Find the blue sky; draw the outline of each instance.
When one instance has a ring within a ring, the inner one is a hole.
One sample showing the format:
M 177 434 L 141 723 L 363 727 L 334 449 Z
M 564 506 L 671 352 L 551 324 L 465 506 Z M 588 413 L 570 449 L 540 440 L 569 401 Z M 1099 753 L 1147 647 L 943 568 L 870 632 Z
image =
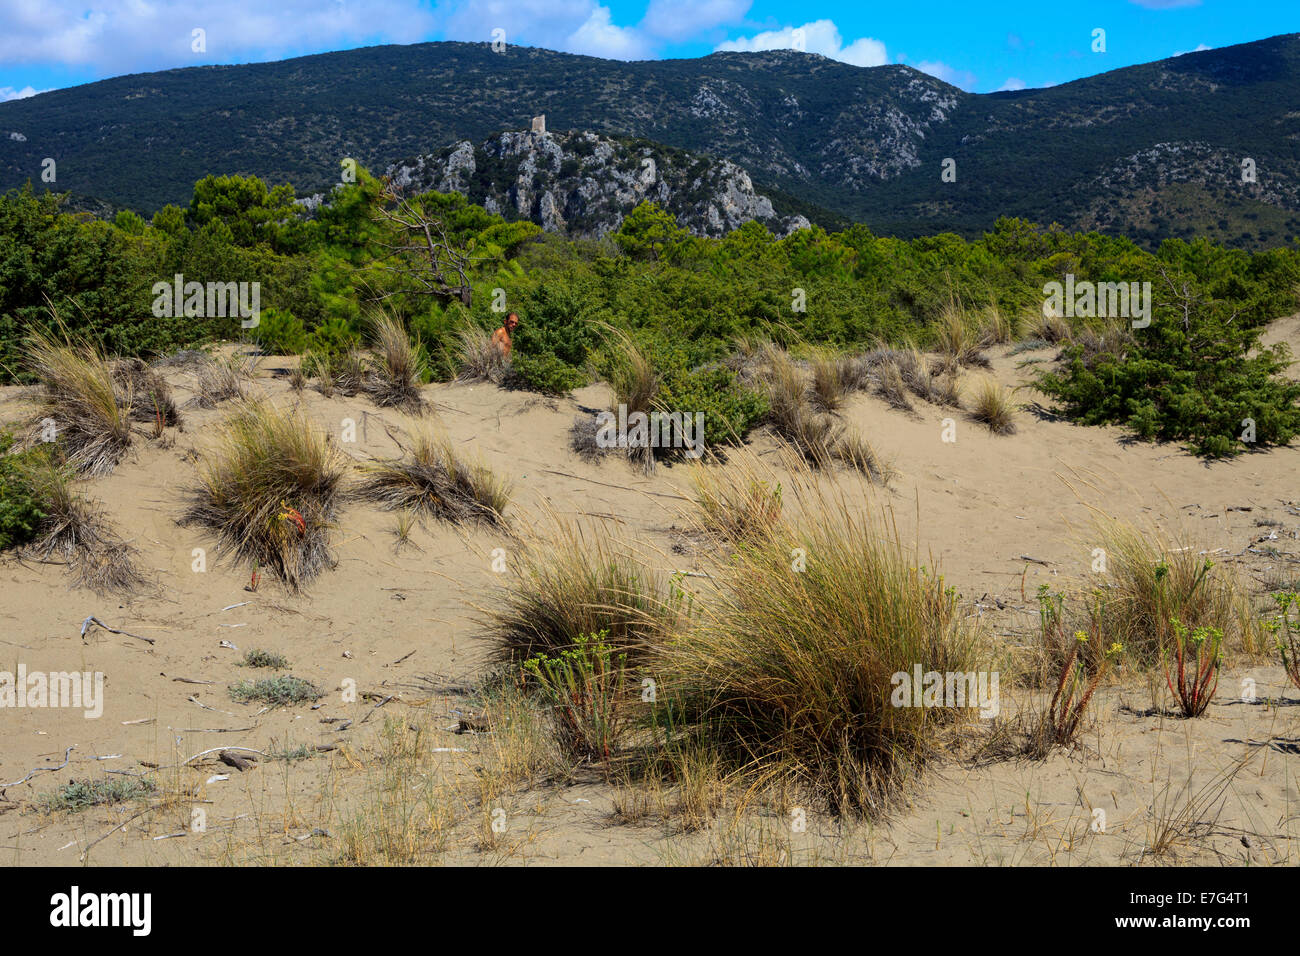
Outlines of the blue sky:
M 1300 29 L 1300 3 L 1295 0 L 1087 0 L 844 0 L 467 0 L 119 0 L 0 0 L 0 100 L 119 75 L 194 65 L 251 62 L 384 43 L 412 43 L 442 39 L 491 41 L 494 29 L 504 31 L 505 42 L 620 59 L 695 57 L 721 49 L 801 48 L 863 66 L 905 62 L 972 92 L 1052 85 L 1099 72 L 1193 50 L 1225 46 Z M 1105 52 L 1092 51 L 1094 29 L 1105 30 Z M 204 49 L 195 51 L 194 29 L 204 30 Z

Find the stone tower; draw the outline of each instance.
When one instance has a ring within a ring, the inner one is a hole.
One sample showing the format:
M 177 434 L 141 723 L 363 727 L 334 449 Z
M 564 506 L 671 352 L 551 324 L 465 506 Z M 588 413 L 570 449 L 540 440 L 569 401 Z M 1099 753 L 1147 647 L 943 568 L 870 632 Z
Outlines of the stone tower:
M 543 114 L 532 118 L 531 129 L 533 133 L 546 134 L 546 123 L 545 114 Z

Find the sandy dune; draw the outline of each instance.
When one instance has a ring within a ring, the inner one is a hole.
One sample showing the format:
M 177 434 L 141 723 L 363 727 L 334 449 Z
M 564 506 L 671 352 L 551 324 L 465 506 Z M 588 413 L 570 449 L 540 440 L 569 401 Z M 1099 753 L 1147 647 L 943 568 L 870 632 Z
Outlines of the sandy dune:
M 0 860 L 27 865 L 76 863 L 91 842 L 90 863 L 322 862 L 334 858 L 341 823 L 378 783 L 379 739 L 386 719 L 430 722 L 433 740 L 452 777 L 471 777 L 475 757 L 491 740 L 448 732 L 464 703 L 457 689 L 481 671 L 486 653 L 472 616 L 510 576 L 491 571 L 491 551 L 518 547 L 510 535 L 427 524 L 413 533 L 414 547 L 395 548 L 394 517 L 367 505 L 348 504 L 334 536 L 339 565 L 298 596 L 269 581 L 251 594 L 247 567 L 227 562 L 204 532 L 175 523 L 195 471 L 191 458 L 225 412 L 191 408 L 172 448 L 141 441 L 111 476 L 85 484 L 133 545 L 156 586 L 123 601 L 68 588 L 61 568 L 6 558 L 0 564 L 0 669 L 103 671 L 107 676 L 103 717 L 86 720 L 79 712 L 19 709 L 0 712 L 0 784 L 71 757 L 68 766 L 6 789 L 0 801 Z M 492 851 L 455 839 L 442 859 L 453 862 L 704 862 L 776 853 L 797 862 L 869 861 L 902 864 L 1135 862 L 1163 823 L 1186 809 L 1184 858 L 1258 864 L 1299 860 L 1300 695 L 1274 663 L 1235 655 L 1206 718 L 1192 722 L 1143 714 L 1154 699 L 1145 681 L 1123 680 L 1099 694 L 1084 750 L 1036 762 L 948 763 L 932 776 L 914 806 L 884 826 L 842 826 L 810 811 L 807 832 L 791 834 L 779 819 L 754 815 L 687 834 L 660 822 L 628 826 L 611 821 L 612 788 L 587 780 L 512 794 L 509 839 Z M 1038 585 L 1088 575 L 1093 508 L 1184 539 L 1235 567 L 1256 590 L 1300 552 L 1300 445 L 1208 464 L 1175 446 L 1128 443 L 1121 429 L 1077 427 L 1031 409 L 1019 412 L 1017 434 L 998 438 L 959 413 L 918 402 L 914 415 L 893 410 L 875 396 L 857 395 L 845 412 L 899 473 L 887 490 L 845 471 L 834 479 L 866 507 L 890 509 L 901 533 L 930 555 L 1010 653 L 1033 640 Z M 558 402 L 482 385 L 451 384 L 425 390 L 456 446 L 514 480 L 512 514 L 520 524 L 555 512 L 591 524 L 611 522 L 664 557 L 664 570 L 685 569 L 693 558 L 672 553 L 688 484 L 685 467 L 662 467 L 650 478 L 617 459 L 588 464 L 569 451 L 567 431 L 578 408 L 604 405 L 603 385 Z M 133 819 L 136 804 L 51 815 L 33 811 L 32 801 L 68 780 L 150 768 L 198 798 Z M 406 428 L 409 417 L 354 399 L 293 392 L 282 373 L 286 360 L 267 359 L 256 385 L 277 403 L 303 402 L 313 419 L 338 437 L 345 418 L 357 423 L 357 441 L 343 449 L 359 460 L 396 452 L 386 428 Z M 237 661 L 252 647 L 280 652 L 327 693 L 320 705 L 270 710 L 231 701 L 226 685 L 250 675 Z M 175 766 L 211 747 L 240 746 L 268 752 L 319 743 L 337 748 L 297 762 L 266 761 L 245 773 L 207 760 Z M 993 373 L 1003 382 L 1020 386 L 1051 353 L 995 350 Z M 0 389 L 0 422 L 27 415 L 23 389 Z M 1299 315 L 1275 322 L 1269 336 L 1300 350 Z M 1263 698 L 1286 697 L 1277 707 L 1237 700 L 1239 681 L 1249 675 Z M 157 643 L 92 629 L 83 641 L 78 631 L 88 615 Z M 761 432 L 751 447 L 780 474 L 775 443 Z M 336 691 L 350 677 L 369 696 L 345 705 Z M 191 804 L 205 809 L 207 833 L 187 830 Z M 1245 550 L 1271 534 L 1276 555 Z M 940 439 L 947 417 L 956 419 L 956 442 Z M 193 571 L 195 548 L 206 549 L 206 571 Z M 1091 830 L 1098 807 L 1105 811 L 1105 830 Z M 186 376 L 168 376 L 185 400 Z M 1031 697 L 1011 689 L 1012 710 Z M 1030 405 L 1040 397 L 1026 389 L 1017 398 Z

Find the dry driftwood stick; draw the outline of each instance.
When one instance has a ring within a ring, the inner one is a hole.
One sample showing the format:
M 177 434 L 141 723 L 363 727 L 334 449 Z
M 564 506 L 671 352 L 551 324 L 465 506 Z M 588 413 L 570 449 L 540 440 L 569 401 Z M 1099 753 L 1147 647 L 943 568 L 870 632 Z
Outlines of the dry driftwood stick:
M 164 805 L 160 803 L 145 808 L 115 826 L 110 830 L 87 845 L 80 857 L 78 862 L 84 862 L 88 853 L 93 846 L 120 830 L 125 829 L 126 826 L 137 818 Z
M 84 642 L 89 626 L 93 624 L 98 626 L 112 633 L 121 635 L 128 636 L 142 640 L 152 645 L 156 643 L 154 639 L 142 636 L 114 628 L 105 624 L 95 616 L 88 616 L 83 622 L 81 626 L 81 635 Z
M 196 754 L 182 762 L 181 766 L 187 765 L 192 761 L 204 756 L 222 751 L 232 751 L 236 750 L 256 754 L 264 757 L 267 756 L 264 752 L 250 748 L 235 746 L 225 746 L 212 748 Z
M 43 767 L 35 768 L 23 778 L 12 783 L 4 784 L 0 784 L 0 792 L 3 792 L 6 788 L 18 785 L 25 782 L 37 773 L 45 771 L 55 771 L 63 769 L 68 766 L 71 751 L 75 749 L 75 744 L 66 748 L 64 762 L 60 765 L 56 767 Z
M 222 749 L 218 755 L 221 762 L 242 772 L 255 766 L 254 760 L 242 757 L 226 749 Z
M 687 501 L 691 501 L 688 497 L 678 494 L 660 493 L 632 487 L 625 485 L 619 485 L 587 478 L 570 473 L 548 469 L 541 469 L 543 472 L 622 490 L 631 490 L 642 494 Z

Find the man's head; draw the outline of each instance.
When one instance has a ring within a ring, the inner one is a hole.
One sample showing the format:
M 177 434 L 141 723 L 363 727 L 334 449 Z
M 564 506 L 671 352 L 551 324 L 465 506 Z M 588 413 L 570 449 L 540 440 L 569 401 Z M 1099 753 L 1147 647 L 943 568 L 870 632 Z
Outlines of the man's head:
M 506 317 L 504 325 L 507 330 L 512 331 L 519 325 L 519 318 L 516 312 L 510 312 Z

